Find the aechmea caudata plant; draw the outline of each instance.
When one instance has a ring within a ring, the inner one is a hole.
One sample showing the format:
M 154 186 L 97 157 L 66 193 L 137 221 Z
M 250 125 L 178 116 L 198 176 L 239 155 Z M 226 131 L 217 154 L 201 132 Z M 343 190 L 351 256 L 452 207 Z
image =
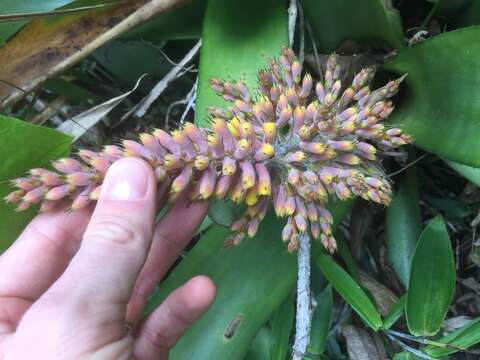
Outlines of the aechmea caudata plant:
M 411 138 L 399 129 L 382 124 L 394 108 L 390 98 L 395 95 L 403 78 L 391 81 L 381 88 L 371 91 L 369 84 L 374 74 L 374 68 L 365 68 L 355 75 L 351 83 L 346 85 L 341 82 L 346 76 L 340 66 L 336 55 L 331 55 L 326 62 L 323 78 L 315 84 L 309 73 L 302 76 L 302 66 L 291 49 L 284 47 L 279 58 L 272 60 L 258 75 L 259 93 L 254 96 L 244 83 L 211 79 L 211 87 L 231 104 L 227 109 L 209 108 L 211 127 L 202 129 L 188 122 L 181 128 L 168 133 L 160 129 L 140 135 L 140 141 L 124 140 L 121 145 L 109 145 L 99 152 L 80 150 L 77 159 L 69 158 L 61 159 L 52 163 L 54 170 L 32 169 L 26 177 L 13 180 L 16 190 L 6 197 L 6 201 L 16 204 L 18 210 L 24 210 L 37 203 L 41 203 L 41 211 L 46 211 L 61 203 L 68 203 L 72 210 L 80 209 L 98 198 L 104 177 L 112 163 L 124 157 L 140 157 L 151 165 L 159 183 L 166 182 L 170 183 L 169 198 L 173 201 L 184 191 L 192 201 L 229 198 L 236 204 L 243 202 L 247 205 L 246 211 L 231 227 L 234 233 L 226 240 L 226 244 L 239 244 L 245 235 L 254 236 L 271 203 L 277 216 L 288 218 L 281 234 L 290 251 L 296 251 L 300 234 L 308 231 L 331 253 L 337 248 L 332 233 L 332 217 L 326 206 L 328 199 L 346 199 L 356 196 L 387 206 L 391 199 L 391 186 L 381 167 L 379 156 L 392 153 L 392 149 L 411 142 Z

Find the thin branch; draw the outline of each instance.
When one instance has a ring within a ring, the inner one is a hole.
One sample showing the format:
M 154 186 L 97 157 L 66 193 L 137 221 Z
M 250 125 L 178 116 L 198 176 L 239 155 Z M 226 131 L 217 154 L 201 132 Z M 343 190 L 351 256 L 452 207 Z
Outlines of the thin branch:
M 185 119 L 190 109 L 193 109 L 195 112 L 195 104 L 197 92 L 198 78 L 197 78 L 192 88 L 189 93 L 188 92 L 186 99 L 188 102 L 187 101 L 187 105 L 180 119 L 180 124 L 184 124 Z
M 59 9 L 51 11 L 45 12 L 38 12 L 18 13 L 14 13 L 10 14 L 0 15 L 0 22 L 7 22 L 25 20 L 30 20 L 38 18 L 49 17 L 64 15 L 79 12 L 92 10 L 102 8 L 109 6 L 115 5 L 117 4 L 100 4 L 96 5 L 86 6 L 68 9 Z
M 311 302 L 310 289 L 310 257 L 311 241 L 309 233 L 305 232 L 299 237 L 298 260 L 297 298 L 296 315 L 296 320 L 295 339 L 293 347 L 293 351 L 292 360 L 299 360 L 303 359 L 306 353 L 310 338 L 311 320 L 311 315 L 310 306 Z
M 201 39 L 195 45 L 178 64 L 169 71 L 155 86 L 149 94 L 145 97 L 133 108 L 126 114 L 122 118 L 122 120 L 128 117 L 133 113 L 134 113 L 136 117 L 143 117 L 150 107 L 158 98 L 164 91 L 173 80 L 176 79 L 180 71 L 185 68 L 185 65 L 193 59 L 198 52 L 201 46 Z
M 297 18 L 298 9 L 296 0 L 290 0 L 290 4 L 288 10 L 288 21 L 289 41 L 289 47 L 293 47 L 295 31 L 295 27 Z
M 425 158 L 428 154 L 424 154 L 422 155 L 408 164 L 404 166 L 404 167 L 392 173 L 387 175 L 388 177 L 392 177 L 401 173 L 418 162 Z

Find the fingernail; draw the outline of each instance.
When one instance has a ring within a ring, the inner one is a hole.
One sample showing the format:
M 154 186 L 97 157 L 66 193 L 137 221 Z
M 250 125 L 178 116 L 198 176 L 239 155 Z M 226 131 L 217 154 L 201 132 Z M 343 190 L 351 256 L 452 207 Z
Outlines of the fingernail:
M 141 164 L 139 160 L 126 158 L 117 161 L 109 168 L 102 187 L 101 193 L 101 197 L 113 200 L 131 201 L 143 199 L 147 190 L 148 178 L 147 168 Z

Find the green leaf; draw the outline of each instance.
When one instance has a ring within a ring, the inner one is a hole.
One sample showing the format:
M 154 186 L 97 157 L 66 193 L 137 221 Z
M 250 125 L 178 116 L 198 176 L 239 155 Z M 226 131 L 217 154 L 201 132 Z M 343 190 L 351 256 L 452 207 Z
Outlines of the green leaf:
M 270 338 L 270 353 L 269 360 L 285 360 L 286 358 L 289 345 L 289 341 L 292 331 L 294 316 L 294 300 L 293 296 L 294 292 L 291 292 L 275 312 L 272 319 L 272 324 Z
M 280 237 L 282 222 L 276 219 L 270 214 L 263 222 L 256 237 L 252 239 L 245 239 L 241 246 L 225 248 L 223 243 L 230 230 L 219 226 L 213 225 L 194 248 L 160 287 L 160 291 L 152 298 L 149 310 L 161 303 L 170 292 L 193 276 L 200 274 L 208 275 L 217 285 L 216 299 L 210 310 L 187 333 L 174 348 L 171 354 L 173 360 L 198 358 L 203 359 L 241 359 L 262 324 L 266 322 L 272 312 L 282 303 L 294 286 L 296 277 L 296 257 L 288 253 Z M 224 335 L 227 327 L 234 322 L 238 322 L 238 327 L 229 338 Z
M 385 317 L 383 321 L 383 327 L 387 330 L 391 328 L 400 317 L 404 314 L 405 310 L 406 299 L 406 295 L 403 295 L 392 307 L 389 312 Z
M 353 0 L 302 0 L 302 4 L 305 13 L 311 25 L 316 41 L 319 45 L 319 50 L 326 53 L 333 52 L 341 42 L 348 39 L 352 39 L 364 44 L 387 44 L 395 48 L 400 48 L 405 44 L 400 16 L 398 12 L 392 5 L 390 0 L 365 0 L 361 1 Z
M 259 331 L 253 340 L 251 345 L 244 359 L 245 360 L 269 360 L 269 354 L 271 349 L 270 340 L 270 332 L 267 326 L 263 326 Z
M 419 359 L 419 358 L 408 352 L 403 352 L 395 354 L 392 360 L 415 360 Z
M 446 356 L 456 352 L 460 349 L 467 349 L 472 346 L 480 342 L 480 318 L 476 318 L 478 319 L 473 320 L 462 327 L 443 337 L 435 341 L 437 342 L 451 345 L 453 347 L 444 347 L 446 348 L 431 346 L 426 347 L 421 350 L 431 356 L 436 357 Z M 454 347 L 459 349 L 452 348 Z
M 446 161 L 449 166 L 451 167 L 459 174 L 477 186 L 480 187 L 480 168 L 471 167 L 466 165 L 461 164 L 450 161 Z
M 419 235 L 421 231 L 421 222 L 419 189 L 418 185 L 416 167 L 410 167 L 399 182 L 397 191 L 390 206 L 386 209 L 386 235 L 387 255 L 398 277 L 406 288 L 408 285 L 410 274 L 411 259 Z
M 28 1 L 8 0 L 2 0 L 0 3 L 0 14 L 4 15 L 11 14 L 38 12 L 47 12 L 63 6 L 72 2 L 74 0 L 32 0 Z M 12 21 L 8 22 L 0 23 L 0 45 L 7 40 L 12 35 L 29 21 Z
M 215 302 L 201 319 L 193 325 L 172 351 L 171 360 L 199 358 L 200 359 L 242 359 L 259 329 L 285 299 L 295 286 L 297 268 L 295 255 L 289 254 L 280 238 L 283 221 L 275 218 L 270 212 L 261 225 L 256 237 L 252 239 L 246 239 L 237 247 L 224 248 L 224 240 L 231 232 L 226 228 L 213 224 L 198 243 L 162 284 L 157 292 L 151 298 L 147 309 L 149 313 L 160 304 L 170 292 L 195 275 L 203 274 L 209 276 L 217 285 L 217 294 Z M 340 203 L 334 208 L 330 208 L 337 225 L 347 210 L 345 203 Z M 227 338 L 224 332 L 234 324 L 237 324 L 236 330 Z
M 18 213 L 14 211 L 14 206 L 3 201 L 4 196 L 13 190 L 8 181 L 22 176 L 31 168 L 48 166 L 51 160 L 68 155 L 70 151 L 71 137 L 48 128 L 32 125 L 16 119 L 0 115 L 0 154 L 2 154 L 0 164 L 0 252 L 4 250 L 13 242 L 36 213 L 38 209 L 33 208 L 25 212 Z
M 201 57 L 197 100 L 196 105 L 196 123 L 205 127 L 207 118 L 207 106 L 220 106 L 226 103 L 210 89 L 209 80 L 214 77 L 243 81 L 249 86 L 256 87 L 256 77 L 258 70 L 266 65 L 268 59 L 279 55 L 281 46 L 287 44 L 287 13 L 283 3 L 276 0 L 265 0 L 260 3 L 254 0 L 237 1 L 231 0 L 210 0 L 208 3 L 203 27 Z
M 421 234 L 413 256 L 411 274 L 406 304 L 406 314 L 407 322 L 410 332 L 416 336 L 431 336 L 436 334 L 441 327 L 454 293 L 455 285 L 455 267 L 452 249 L 445 223 L 440 217 L 435 217 L 427 226 Z
M 331 323 L 333 303 L 332 287 L 329 284 L 319 295 L 317 299 L 317 305 L 313 313 L 310 340 L 308 352 L 313 355 L 320 355 L 324 353 Z
M 366 323 L 370 327 L 376 331 L 382 326 L 382 321 L 380 315 L 372 302 L 359 285 L 352 279 L 348 273 L 335 263 L 331 256 L 322 253 L 316 261 L 317 265 L 335 289 Z
M 480 143 L 477 139 L 480 135 L 480 98 L 478 94 L 478 84 L 480 80 L 480 68 L 477 61 L 480 56 L 480 25 L 443 33 L 411 47 L 399 50 L 398 55 L 384 68 L 399 74 L 408 74 L 404 83 L 405 96 L 392 115 L 390 123 L 401 126 L 405 133 L 412 135 L 417 146 L 453 161 L 472 166 L 480 166 Z

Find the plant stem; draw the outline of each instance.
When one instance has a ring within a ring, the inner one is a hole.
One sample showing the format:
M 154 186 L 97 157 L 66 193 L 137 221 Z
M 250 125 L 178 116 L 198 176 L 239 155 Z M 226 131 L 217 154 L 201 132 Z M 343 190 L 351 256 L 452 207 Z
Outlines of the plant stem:
M 311 241 L 309 233 L 305 232 L 300 236 L 298 252 L 298 268 L 297 291 L 296 322 L 295 337 L 292 360 L 301 360 L 305 355 L 310 338 L 311 320 L 311 316 L 310 305 L 311 301 L 310 294 L 310 255 Z
M 288 10 L 288 21 L 289 41 L 289 47 L 293 47 L 295 31 L 295 27 L 298 13 L 297 0 L 290 0 L 290 2 Z

